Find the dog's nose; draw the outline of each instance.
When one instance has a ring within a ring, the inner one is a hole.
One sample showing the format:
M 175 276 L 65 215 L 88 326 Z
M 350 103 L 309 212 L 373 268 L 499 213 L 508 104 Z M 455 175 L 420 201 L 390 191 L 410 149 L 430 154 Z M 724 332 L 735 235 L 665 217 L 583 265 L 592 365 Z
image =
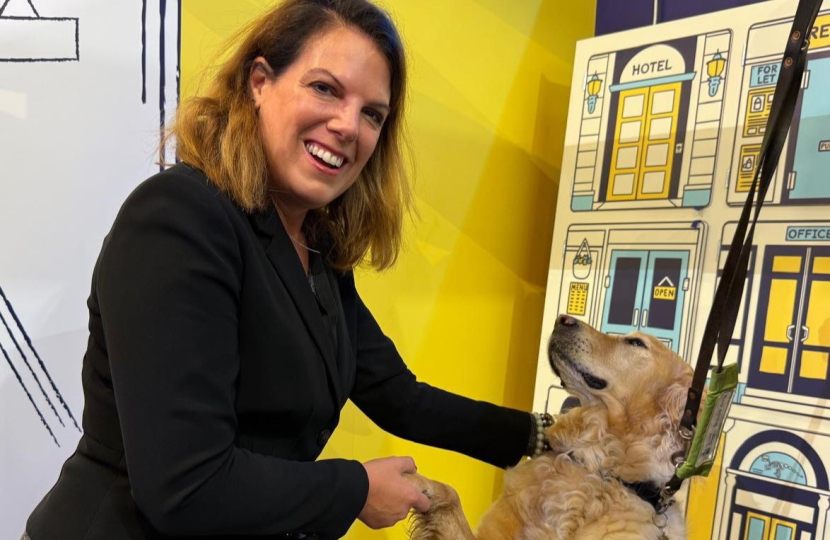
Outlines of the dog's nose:
M 570 327 L 578 326 L 579 321 L 573 317 L 564 314 L 559 316 L 557 321 L 559 325 Z

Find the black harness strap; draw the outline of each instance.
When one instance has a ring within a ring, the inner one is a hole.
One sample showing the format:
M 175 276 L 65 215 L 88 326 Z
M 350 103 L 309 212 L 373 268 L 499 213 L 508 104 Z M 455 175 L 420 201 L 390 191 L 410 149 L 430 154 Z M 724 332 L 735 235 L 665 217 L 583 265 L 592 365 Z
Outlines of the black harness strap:
M 661 513 L 662 486 L 656 485 L 649 482 L 638 482 L 632 483 L 620 481 L 622 485 L 629 489 L 640 498 L 652 506 L 657 513 Z

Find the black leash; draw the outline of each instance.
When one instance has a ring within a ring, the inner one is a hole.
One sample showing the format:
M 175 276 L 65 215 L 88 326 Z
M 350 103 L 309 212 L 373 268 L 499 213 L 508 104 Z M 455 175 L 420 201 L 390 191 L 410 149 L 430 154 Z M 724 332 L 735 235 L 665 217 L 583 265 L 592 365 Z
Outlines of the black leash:
M 707 475 L 713 463 L 723 425 L 737 380 L 737 365 L 723 366 L 736 322 L 747 274 L 756 223 L 786 139 L 799 94 L 806 64 L 810 33 L 821 6 L 822 0 L 800 0 L 786 46 L 755 174 L 733 238 L 705 329 L 691 385 L 678 432 L 685 443 L 683 451 L 675 456 L 676 471 L 673 477 L 662 489 L 662 499 L 657 513 L 664 512 L 685 479 L 695 475 Z M 698 432 L 698 413 L 707 376 L 716 345 L 717 349 L 717 367 L 713 369 L 709 395 L 701 422 L 702 427 L 717 426 L 717 432 L 710 428 Z M 755 209 L 750 223 L 750 215 L 756 195 Z

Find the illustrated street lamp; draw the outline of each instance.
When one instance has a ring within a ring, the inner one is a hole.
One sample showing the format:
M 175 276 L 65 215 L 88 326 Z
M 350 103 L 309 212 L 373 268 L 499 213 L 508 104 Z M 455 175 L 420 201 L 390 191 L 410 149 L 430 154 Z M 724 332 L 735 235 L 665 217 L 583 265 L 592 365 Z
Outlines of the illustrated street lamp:
M 602 80 L 597 77 L 599 76 L 595 73 L 589 81 L 587 86 L 588 96 L 587 103 L 588 101 L 588 110 L 589 114 L 593 114 L 595 110 L 597 99 L 602 86 Z
M 707 62 L 707 70 L 709 77 L 708 81 L 709 85 L 709 96 L 713 97 L 716 95 L 720 85 L 725 67 L 726 61 L 718 50 L 711 60 Z

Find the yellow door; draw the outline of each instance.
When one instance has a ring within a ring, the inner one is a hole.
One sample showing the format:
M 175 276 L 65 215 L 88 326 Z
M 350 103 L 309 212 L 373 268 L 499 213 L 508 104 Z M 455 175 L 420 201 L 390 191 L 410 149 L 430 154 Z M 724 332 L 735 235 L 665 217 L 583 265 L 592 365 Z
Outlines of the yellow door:
M 668 199 L 676 136 L 681 83 L 668 84 L 650 87 L 650 95 L 640 172 L 638 180 L 637 199 Z
M 802 248 L 790 246 L 766 246 L 756 321 L 755 336 L 747 383 L 754 388 L 795 394 L 807 397 L 826 398 L 830 376 L 830 306 L 830 247 L 817 246 Z
M 624 91 L 620 93 L 607 201 L 617 201 L 643 199 L 668 199 L 674 153 L 681 87 L 680 82 Z
M 649 87 L 644 87 L 620 92 L 613 150 L 607 196 L 608 201 L 634 200 L 636 196 L 640 162 L 643 149 L 643 141 L 645 132 L 646 116 L 650 94 Z
M 752 512 L 747 512 L 746 517 L 746 526 L 743 540 L 797 540 L 796 535 L 797 527 L 794 523 Z
M 828 378 L 830 378 L 830 302 L 830 248 L 812 247 L 808 251 L 805 294 L 801 304 L 804 316 L 796 322 L 797 326 L 794 333 L 798 339 L 795 372 L 792 377 L 792 392 L 801 395 L 826 398 L 828 390 Z
M 765 344 L 761 358 L 760 371 L 770 374 L 785 375 L 789 373 L 789 365 L 791 359 L 796 303 L 799 281 L 797 276 L 790 277 L 783 275 L 772 279 L 769 291 L 769 308 L 764 333 Z M 777 256 L 773 271 L 788 272 L 781 268 L 786 260 L 786 265 L 791 265 L 797 272 L 802 262 L 802 257 L 790 256 Z

